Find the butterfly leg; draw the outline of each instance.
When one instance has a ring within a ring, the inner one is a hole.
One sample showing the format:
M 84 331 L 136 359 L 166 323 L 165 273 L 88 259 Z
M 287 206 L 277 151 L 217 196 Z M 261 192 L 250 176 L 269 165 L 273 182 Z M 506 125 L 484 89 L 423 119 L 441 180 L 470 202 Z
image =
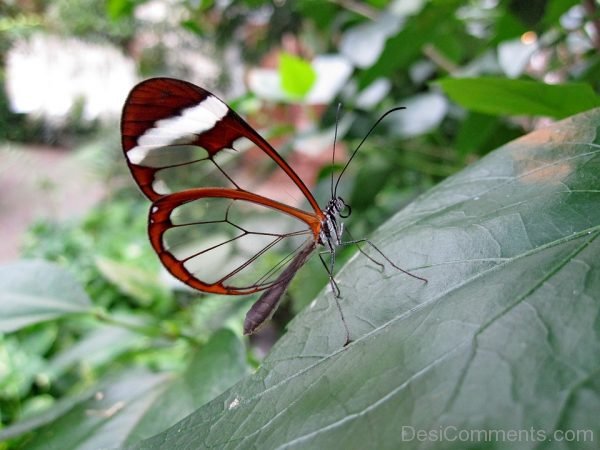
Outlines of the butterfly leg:
M 333 293 L 336 298 L 340 298 L 341 296 L 340 290 L 333 276 L 333 272 L 335 260 L 333 252 L 325 251 L 319 253 L 319 257 L 328 274 L 329 281 L 332 288 Z M 329 265 L 322 256 L 326 254 L 330 254 L 330 260 Z
M 350 235 L 350 241 L 348 242 L 340 242 L 339 245 L 353 244 L 357 247 L 359 252 L 360 252 L 364 255 L 370 260 L 379 266 L 380 270 L 383 271 L 384 267 L 383 263 L 381 263 L 371 256 L 366 253 L 362 248 L 360 244 L 364 243 L 362 239 L 357 239 L 359 240 L 354 239 L 350 233 L 347 229 L 343 229 L 349 237 Z
M 344 347 L 348 345 L 351 341 L 349 330 L 339 301 L 341 294 L 339 287 L 335 281 L 333 276 L 333 272 L 335 261 L 335 252 L 323 251 L 325 252 L 319 252 L 319 257 L 328 274 L 330 283 L 334 294 L 334 298 L 336 306 L 338 310 L 344 326 L 346 337 Z M 329 266 L 323 257 L 323 255 L 329 253 L 330 257 Z
M 384 264 L 378 261 L 366 253 L 362 248 L 360 244 L 363 242 L 358 241 L 360 242 L 351 242 L 356 245 L 360 252 L 361 253 L 371 261 L 380 267 L 380 270 L 383 271 L 384 269 Z M 340 245 L 342 245 L 346 244 L 346 242 L 344 242 Z
M 362 243 L 366 243 L 369 245 L 385 259 L 391 266 L 400 271 L 412 277 L 420 280 L 426 283 L 429 281 L 422 277 L 416 275 L 401 268 L 394 263 L 376 246 L 368 239 L 364 238 L 360 239 L 342 242 L 340 245 L 346 245 L 355 244 L 360 247 L 358 244 Z M 382 264 L 378 262 L 373 259 L 374 258 L 369 257 L 369 259 L 375 262 L 380 265 Z M 362 250 L 361 253 L 365 254 Z
M 360 253 L 361 253 L 371 261 L 377 265 L 380 269 L 382 272 L 384 269 L 384 264 L 378 261 L 369 255 L 363 250 L 361 245 L 359 244 L 363 243 L 363 240 L 355 240 L 348 230 L 346 228 L 345 230 L 346 234 L 350 237 L 351 241 L 347 242 L 341 242 L 340 245 L 353 244 L 359 249 Z

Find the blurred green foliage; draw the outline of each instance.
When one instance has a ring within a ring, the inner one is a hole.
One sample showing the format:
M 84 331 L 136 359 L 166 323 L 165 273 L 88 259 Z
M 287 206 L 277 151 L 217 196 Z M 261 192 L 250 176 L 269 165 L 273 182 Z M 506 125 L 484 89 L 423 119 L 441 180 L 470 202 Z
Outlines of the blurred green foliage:
M 435 0 L 410 2 L 381 0 L 359 2 L 303 0 L 294 1 L 238 0 L 223 2 L 208 0 L 172 2 L 180 13 L 169 23 L 144 24 L 135 12 L 151 3 L 143 0 L 74 0 L 14 2 L 0 4 L 0 56 L 3 63 L 10 44 L 34 32 L 61 33 L 95 41 L 111 42 L 134 55 L 143 76 L 158 74 L 185 75 L 170 59 L 177 50 L 163 45 L 176 33 L 194 49 L 211 47 L 213 59 L 225 66 L 214 85 L 225 86 L 232 81 L 223 57 L 232 46 L 239 52 L 239 66 L 255 67 L 277 54 L 283 90 L 289 94 L 285 107 L 300 106 L 316 80 L 310 62 L 315 55 L 330 54 L 355 59 L 349 80 L 320 114 L 312 117 L 322 129 L 334 126 L 338 101 L 343 104 L 342 117 L 350 117 L 350 123 L 338 136 L 349 152 L 359 144 L 378 117 L 390 108 L 403 104 L 408 108 L 386 119 L 368 139 L 345 175 L 341 193 L 354 208 L 347 225 L 354 237 L 363 237 L 417 196 L 491 150 L 535 127 L 542 120 L 538 116 L 563 117 L 597 105 L 600 86 L 600 45 L 594 35 L 598 10 L 596 2 L 561 0 L 527 2 Z M 189 363 L 225 323 L 240 339 L 241 321 L 250 300 L 215 298 L 172 287 L 160 278 L 160 265 L 146 238 L 148 203 L 135 191 L 115 143 L 116 123 L 106 134 L 105 155 L 120 163 L 106 165 L 107 199 L 84 218 L 61 223 L 37 222 L 29 230 L 22 256 L 56 262 L 82 284 L 95 309 L 87 314 L 69 315 L 0 335 L 0 420 L 3 426 L 24 423 L 22 433 L 12 432 L 10 444 L 0 444 L 0 448 L 27 448 L 27 432 L 35 432 L 37 424 L 52 422 L 48 416 L 36 422 L 21 422 L 54 405 L 57 409 L 109 376 L 121 375 L 140 365 L 151 371 L 185 374 Z M 313 257 L 289 289 L 290 306 L 274 317 L 273 334 L 281 333 L 292 313 L 307 305 L 328 280 L 318 259 Z M 0 139 L 11 141 L 45 141 L 43 127 L 10 112 L 3 89 L 0 95 Z M 251 92 L 231 101 L 258 119 L 268 102 Z M 512 48 L 526 52 L 526 32 L 535 32 L 535 62 L 527 55 L 521 67 L 517 57 L 502 57 Z M 327 197 L 331 173 L 339 173 L 340 164 L 323 167 L 314 191 Z M 246 355 L 248 368 L 254 366 L 265 352 L 261 338 L 255 339 Z M 153 33 L 158 42 L 137 50 L 132 49 Z M 340 265 L 357 250 L 345 247 L 337 257 Z M 269 130 L 276 136 L 282 125 L 267 120 Z M 367 92 L 382 81 L 382 95 Z M 240 347 L 228 336 L 227 343 L 236 353 Z M 282 134 L 291 140 L 295 137 L 288 126 Z M 275 338 L 270 337 L 264 347 L 269 348 Z

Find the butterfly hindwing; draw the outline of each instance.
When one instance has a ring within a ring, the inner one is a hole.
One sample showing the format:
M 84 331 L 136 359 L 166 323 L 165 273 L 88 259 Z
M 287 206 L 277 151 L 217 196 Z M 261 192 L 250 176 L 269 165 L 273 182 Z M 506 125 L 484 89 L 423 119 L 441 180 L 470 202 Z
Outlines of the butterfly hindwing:
M 269 288 L 306 241 L 315 242 L 314 236 L 319 224 L 312 215 L 261 196 L 243 191 L 220 188 L 198 188 L 162 197 L 153 204 L 150 214 L 149 229 L 151 243 L 167 269 L 175 276 L 194 288 L 205 291 L 224 294 L 245 294 Z

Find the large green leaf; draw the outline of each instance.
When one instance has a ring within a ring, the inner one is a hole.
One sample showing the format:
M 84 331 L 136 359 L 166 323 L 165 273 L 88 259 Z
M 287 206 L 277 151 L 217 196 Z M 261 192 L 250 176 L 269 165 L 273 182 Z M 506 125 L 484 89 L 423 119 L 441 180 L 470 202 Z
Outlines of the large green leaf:
M 92 309 L 91 301 L 77 280 L 69 273 L 58 265 L 43 261 L 30 260 L 7 264 L 0 267 L 0 332 L 10 332 L 40 322 L 59 318 L 66 315 L 77 313 L 89 313 Z
M 569 83 L 558 85 L 552 85 L 537 81 L 527 80 L 516 80 L 492 77 L 482 77 L 480 78 L 445 78 L 436 82 L 452 100 L 464 107 L 473 111 L 495 115 L 524 115 L 547 116 L 557 118 L 563 118 L 595 107 L 600 106 L 600 99 L 589 84 L 583 83 Z
M 354 342 L 343 348 L 344 332 L 330 293 L 324 293 L 297 318 L 258 371 L 172 428 L 134 447 L 146 449 L 219 448 L 342 448 L 347 449 L 448 448 L 484 447 L 486 443 L 476 441 L 478 430 L 501 430 L 487 444 L 487 448 L 596 448 L 600 433 L 600 154 L 600 109 L 575 117 L 511 142 L 432 190 L 384 225 L 374 238 L 378 246 L 402 266 L 429 279 L 427 284 L 387 268 L 383 274 L 359 254 L 337 277 L 343 297 L 341 304 Z M 554 439 L 543 444 L 525 436 L 516 443 L 513 430 L 533 430 L 536 438 L 556 430 L 592 430 L 595 442 L 570 443 Z M 468 430 L 475 431 L 468 442 L 463 441 Z

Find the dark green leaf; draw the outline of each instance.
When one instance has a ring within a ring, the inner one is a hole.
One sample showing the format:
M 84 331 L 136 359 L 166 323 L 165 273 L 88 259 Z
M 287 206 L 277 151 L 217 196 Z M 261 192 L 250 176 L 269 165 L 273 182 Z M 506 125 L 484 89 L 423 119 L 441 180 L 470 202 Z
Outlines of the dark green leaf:
M 10 332 L 40 322 L 56 319 L 70 314 L 91 312 L 92 306 L 89 298 L 75 278 L 68 272 L 56 264 L 43 261 L 30 260 L 18 262 L 0 266 L 0 332 Z
M 497 10 L 499 15 L 495 24 L 495 34 L 492 36 L 491 43 L 495 45 L 499 44 L 501 42 L 517 38 L 527 31 L 529 30 L 523 23 L 516 19 L 514 15 L 507 11 L 501 9 Z
M 321 0 L 301 0 L 293 3 L 294 7 L 307 19 L 311 19 L 318 28 L 322 29 L 331 30 L 336 16 L 336 5 L 330 2 L 324 2 Z
M 546 7 L 542 21 L 547 26 L 552 26 L 556 24 L 559 20 L 561 16 L 574 6 L 581 3 L 579 0 L 553 0 L 546 3 Z
M 550 85 L 542 82 L 525 80 L 514 80 L 490 77 L 482 78 L 445 78 L 436 82 L 452 100 L 467 109 L 483 113 L 495 115 L 522 115 L 545 116 L 561 118 L 593 108 L 600 105 L 600 99 L 589 85 L 584 83 L 569 83 L 558 85 Z
M 482 144 L 491 136 L 498 126 L 499 119 L 497 117 L 476 113 L 470 113 L 462 123 L 456 138 L 455 145 L 457 151 L 461 158 L 463 158 L 481 148 Z
M 0 442 L 17 437 L 42 427 L 58 419 L 69 412 L 73 408 L 82 403 L 90 400 L 94 396 L 94 391 L 89 391 L 83 394 L 75 396 L 67 397 L 53 404 L 51 408 L 43 413 L 19 422 L 0 430 Z
M 373 158 L 368 165 L 363 165 L 359 170 L 355 180 L 351 198 L 351 204 L 353 208 L 359 209 L 367 209 L 370 203 L 372 203 L 374 198 L 393 177 L 393 169 L 386 161 L 381 158 Z
M 16 336 L 12 335 L 8 336 L 0 336 L 0 369 L 0 399 L 12 399 L 19 398 L 26 395 L 45 368 L 43 357 L 20 343 Z M 2 413 L 8 415 L 4 410 Z
M 359 254 L 336 277 L 343 296 L 340 302 L 354 342 L 343 348 L 344 330 L 330 292 L 323 294 L 293 322 L 260 370 L 167 431 L 135 447 L 144 449 L 183 448 L 311 448 L 377 449 L 416 448 L 465 449 L 464 440 L 410 440 L 410 430 L 507 430 L 591 430 L 599 437 L 600 391 L 600 329 L 600 109 L 534 132 L 503 147 L 461 173 L 446 180 L 386 223 L 373 238 L 378 247 L 401 266 L 429 279 L 427 284 L 386 267 L 383 273 Z M 493 441 L 491 448 L 515 448 L 512 441 Z M 534 448 L 537 442 L 527 442 L 519 448 Z M 471 440 L 470 445 L 485 444 Z M 554 442 L 555 448 L 567 448 Z
M 427 44 L 442 40 L 450 33 L 454 34 L 461 33 L 464 28 L 464 24 L 454 17 L 456 9 L 465 3 L 457 0 L 445 0 L 435 5 L 428 3 L 418 15 L 410 17 L 401 31 L 387 41 L 384 50 L 376 63 L 361 74 L 359 82 L 360 88 L 364 88 L 380 77 L 392 77 L 400 71 L 422 58 L 423 50 Z
M 507 2 L 507 5 L 510 11 L 523 23 L 530 27 L 536 26 L 544 14 L 544 10 L 548 1 L 546 0 L 530 0 L 526 2 L 514 1 Z

